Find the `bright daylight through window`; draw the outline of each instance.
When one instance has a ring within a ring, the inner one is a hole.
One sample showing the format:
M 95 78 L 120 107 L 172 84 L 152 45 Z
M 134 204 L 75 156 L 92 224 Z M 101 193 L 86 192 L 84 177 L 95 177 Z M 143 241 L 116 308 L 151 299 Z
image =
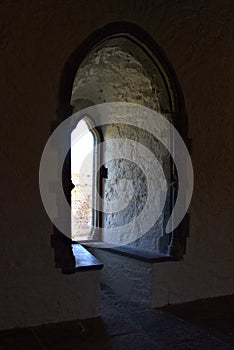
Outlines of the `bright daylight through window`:
M 88 123 L 83 119 L 81 119 L 71 134 L 71 167 L 72 181 L 75 186 L 71 193 L 72 223 L 72 239 L 78 241 L 84 241 L 91 240 L 93 235 L 93 230 L 94 212 L 92 208 L 93 199 L 94 183 L 94 135 L 89 129 Z

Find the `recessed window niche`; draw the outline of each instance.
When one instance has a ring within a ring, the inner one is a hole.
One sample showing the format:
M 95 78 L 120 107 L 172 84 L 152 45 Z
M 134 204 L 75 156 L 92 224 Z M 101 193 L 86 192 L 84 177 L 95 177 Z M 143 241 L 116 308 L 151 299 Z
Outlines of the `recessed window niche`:
M 169 112 L 171 108 L 171 99 L 167 92 L 163 78 L 158 68 L 150 54 L 146 52 L 144 48 L 131 38 L 122 36 L 109 38 L 93 49 L 86 57 L 80 66 L 74 80 L 71 102 L 76 112 L 85 107 L 97 104 L 111 102 L 127 102 L 142 105 L 164 114 L 165 118 L 172 119 L 172 115 Z M 114 159 L 114 149 L 105 148 L 101 159 L 112 159 L 104 164 L 108 171 L 108 179 L 103 179 L 102 196 L 104 201 L 114 201 L 127 192 L 131 192 L 131 199 L 126 207 L 118 212 L 102 214 L 102 227 L 114 228 L 123 225 L 123 238 L 129 233 L 124 232 L 124 226 L 138 216 L 143 209 L 148 195 L 146 177 L 142 169 L 128 159 Z M 129 246 L 153 250 L 159 252 L 167 252 L 170 237 L 165 234 L 165 225 L 169 216 L 171 207 L 171 191 L 170 187 L 172 172 L 170 154 L 160 142 L 151 134 L 139 128 L 122 124 L 109 124 L 102 127 L 103 141 L 120 138 L 134 141 L 143 145 L 151 150 L 161 165 L 169 185 L 166 204 L 162 214 L 150 230 L 141 237 L 131 242 Z M 107 238 L 103 235 L 100 239 L 104 242 Z
M 187 117 L 185 111 L 183 96 L 174 72 L 162 51 L 150 36 L 139 27 L 131 23 L 111 23 L 91 35 L 84 42 L 71 56 L 64 69 L 61 80 L 58 116 L 59 120 L 69 117 L 72 113 L 80 111 L 87 107 L 113 102 L 127 102 L 147 107 L 161 114 L 175 126 L 188 146 L 187 129 Z M 147 199 L 147 180 L 144 171 L 129 159 L 119 158 L 112 158 L 113 148 L 103 148 L 101 154 L 94 155 L 92 188 L 90 188 L 91 202 L 96 204 L 97 212 L 89 211 L 89 218 L 87 222 L 92 222 L 92 228 L 86 237 L 86 241 L 105 242 L 107 237 L 102 232 L 104 228 L 124 227 L 142 212 Z M 88 125 L 96 143 L 116 139 L 127 139 L 143 145 L 153 153 L 162 167 L 167 185 L 166 200 L 161 215 L 144 235 L 130 242 L 122 251 L 132 249 L 139 255 L 145 254 L 139 252 L 148 251 L 150 256 L 154 253 L 160 254 L 175 260 L 181 260 L 185 252 L 189 221 L 187 215 L 177 229 L 169 234 L 164 231 L 176 201 L 178 186 L 177 173 L 170 154 L 160 141 L 149 132 L 138 127 L 114 123 L 100 126 L 96 128 L 91 125 L 94 121 L 90 119 Z M 105 212 L 95 197 L 95 193 L 99 194 L 104 204 L 113 201 L 119 200 L 122 192 L 130 199 L 125 208 L 116 212 Z M 64 183 L 68 183 L 72 176 L 73 166 L 68 160 L 63 171 Z M 71 190 L 74 185 L 68 185 L 64 192 L 71 201 Z M 65 248 L 72 244 L 65 238 Z M 81 241 L 78 230 L 75 236 Z M 100 168 L 100 164 L 104 164 L 104 172 Z M 98 235 L 94 233 L 97 227 Z M 123 231 L 124 236 L 129 233 Z M 79 157 L 79 151 L 76 156 Z

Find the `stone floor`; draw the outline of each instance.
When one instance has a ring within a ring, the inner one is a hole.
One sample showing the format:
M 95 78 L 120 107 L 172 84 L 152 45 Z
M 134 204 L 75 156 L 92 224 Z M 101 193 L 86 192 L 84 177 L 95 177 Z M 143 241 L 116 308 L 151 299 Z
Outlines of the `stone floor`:
M 96 319 L 81 321 L 16 330 L 4 331 L 0 332 L 0 350 L 76 350 L 133 350 L 202 350 L 229 350 L 234 349 L 234 333 L 233 328 L 234 322 L 233 318 L 234 312 L 234 296 L 217 298 L 180 305 L 172 306 L 158 310 L 151 310 L 129 303 L 105 288 L 102 292 L 102 304 L 101 317 Z

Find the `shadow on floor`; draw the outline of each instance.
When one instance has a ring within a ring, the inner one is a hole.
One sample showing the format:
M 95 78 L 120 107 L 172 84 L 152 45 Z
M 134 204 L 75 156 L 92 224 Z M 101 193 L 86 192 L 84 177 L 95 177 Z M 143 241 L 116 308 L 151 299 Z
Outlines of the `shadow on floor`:
M 102 300 L 101 317 L 83 321 L 75 321 L 51 325 L 14 330 L 0 332 L 0 350 L 69 350 L 160 350 L 229 350 L 234 349 L 233 320 L 234 296 L 211 299 L 181 305 L 171 306 L 158 310 L 148 309 L 129 302 L 118 296 L 108 289 L 102 289 Z

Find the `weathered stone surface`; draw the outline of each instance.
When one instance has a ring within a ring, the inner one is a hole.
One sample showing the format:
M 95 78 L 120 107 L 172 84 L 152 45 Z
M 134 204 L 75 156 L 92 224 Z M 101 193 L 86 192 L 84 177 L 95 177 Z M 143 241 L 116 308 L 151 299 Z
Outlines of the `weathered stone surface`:
M 104 263 L 104 267 L 101 273 L 101 282 L 106 285 L 110 287 L 114 290 L 120 295 L 126 298 L 131 301 L 151 307 L 152 295 L 151 291 L 152 289 L 152 265 L 146 262 L 141 261 L 119 255 L 115 254 L 99 249 L 92 248 L 91 250 L 98 259 Z
M 82 65 L 79 69 L 77 76 L 74 83 L 72 98 L 73 104 L 76 105 L 76 100 L 82 99 L 92 101 L 93 104 L 108 102 L 129 102 L 140 104 L 158 111 L 160 110 L 159 100 L 156 92 L 157 82 L 147 74 L 147 56 L 145 55 L 146 65 L 143 66 L 130 52 L 121 48 L 121 38 L 118 46 L 104 47 L 94 51 L 87 57 Z M 108 40 L 107 45 L 111 45 L 112 40 Z

